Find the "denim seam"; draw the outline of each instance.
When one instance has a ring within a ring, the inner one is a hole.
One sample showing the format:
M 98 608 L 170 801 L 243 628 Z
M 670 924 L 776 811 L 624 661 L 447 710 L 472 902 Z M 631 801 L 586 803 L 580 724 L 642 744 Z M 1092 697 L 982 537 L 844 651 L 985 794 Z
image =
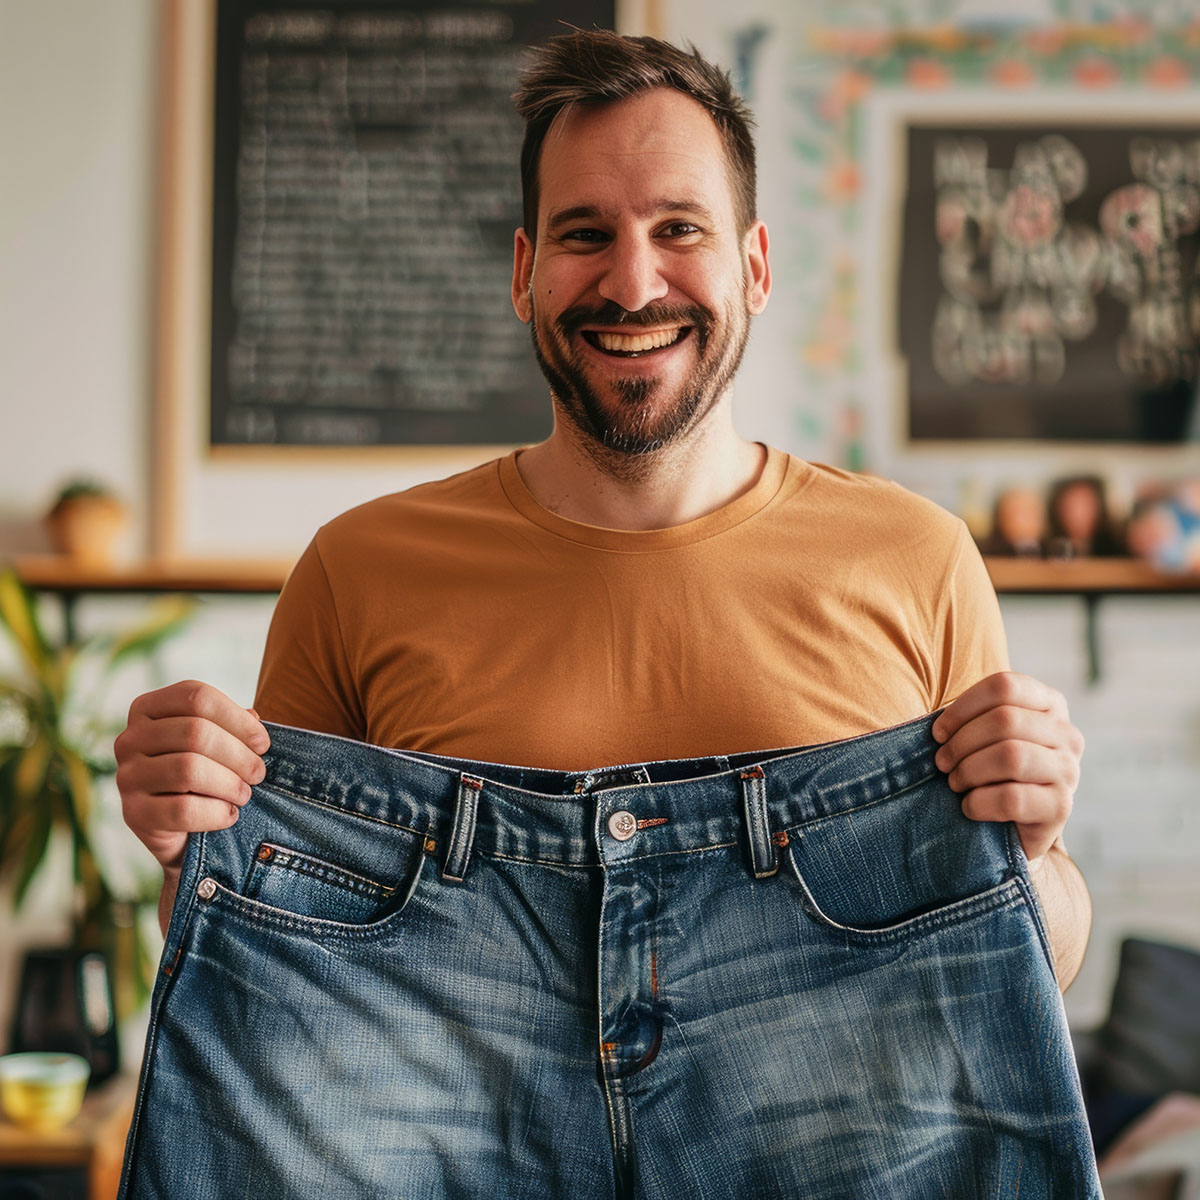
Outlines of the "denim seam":
M 149 1092 L 149 1073 L 153 1066 L 163 1010 L 178 978 L 178 972 L 174 969 L 164 977 L 163 965 L 171 948 L 171 942 L 166 940 L 151 1002 L 150 1013 L 135 1105 L 130 1121 L 122 1167 L 123 1185 L 120 1195 L 125 1195 L 133 1179 L 134 1162 L 142 1131 L 142 1119 L 146 1098 Z M 183 946 L 191 929 L 198 904 L 194 882 L 204 878 L 204 858 L 205 834 L 200 832 L 189 836 L 195 838 L 198 845 L 195 870 L 187 880 L 186 900 L 182 896 L 187 870 L 186 854 L 167 932 L 172 933 L 171 926 L 178 922 L 175 938 L 175 966 L 179 963 Z
M 681 855 L 696 855 L 718 850 L 737 849 L 741 844 L 737 841 L 730 841 L 705 846 L 657 851 L 645 854 L 634 854 L 629 857 L 613 861 L 610 865 L 619 866 L 635 862 L 641 862 L 657 858 L 671 857 Z
M 787 826 L 789 830 L 805 828 L 811 829 L 815 826 L 837 820 L 854 813 L 860 812 L 897 799 L 936 778 L 939 773 L 935 771 L 899 789 L 877 798 L 851 808 L 840 809 L 835 812 L 822 814 L 808 818 L 803 818 Z
M 264 843 L 276 852 L 265 860 L 252 857 L 247 878 L 252 878 L 256 872 L 286 871 L 330 885 L 344 891 L 370 898 L 388 898 L 396 891 L 396 887 L 367 877 L 298 850 L 276 843 Z
M 815 922 L 839 934 L 874 944 L 884 944 L 900 940 L 916 933 L 962 923 L 976 916 L 1028 903 L 1018 877 L 1010 877 L 983 892 L 954 901 L 900 922 L 874 929 L 846 925 L 836 921 L 822 910 L 808 886 L 798 866 L 792 857 L 793 873 L 803 893 L 802 906 Z
M 329 801 L 293 792 L 284 787 L 272 783 L 256 785 L 262 790 L 279 794 L 289 799 L 314 806 L 349 818 L 377 823 L 387 827 L 424 837 L 429 835 L 429 830 L 389 821 L 379 817 L 363 813 L 334 804 Z
M 1036 889 L 1031 886 L 1021 874 L 1016 874 L 1014 879 L 1020 889 L 1031 912 L 1031 918 L 1044 956 L 1056 981 L 1058 976 L 1052 949 L 1049 943 L 1048 933 L 1044 926 L 1039 903 L 1036 897 Z
M 729 841 L 704 846 L 656 851 L 650 854 L 635 854 L 630 857 L 613 861 L 607 865 L 612 866 L 624 865 L 629 862 L 681 855 L 695 855 L 717 850 L 725 850 L 738 847 L 738 841 Z M 535 858 L 525 858 L 493 851 L 479 851 L 480 857 L 530 865 L 576 869 L 597 869 L 606 865 L 602 862 L 575 863 Z
M 249 897 L 244 896 L 217 882 L 217 891 L 213 898 L 205 902 L 205 908 L 217 908 L 217 896 L 224 897 L 219 909 L 229 918 L 252 926 L 261 925 L 271 926 L 290 932 L 301 933 L 316 940 L 380 940 L 405 923 L 408 902 L 398 911 L 376 922 L 359 924 L 345 923 L 287 913 Z M 250 906 L 254 911 L 248 911 L 246 906 Z
M 568 869 L 597 869 L 602 865 L 598 862 L 565 862 L 560 860 L 536 858 L 530 858 L 493 851 L 477 850 L 476 853 L 482 858 L 492 859 L 528 865 L 533 865 L 549 867 L 560 867 Z

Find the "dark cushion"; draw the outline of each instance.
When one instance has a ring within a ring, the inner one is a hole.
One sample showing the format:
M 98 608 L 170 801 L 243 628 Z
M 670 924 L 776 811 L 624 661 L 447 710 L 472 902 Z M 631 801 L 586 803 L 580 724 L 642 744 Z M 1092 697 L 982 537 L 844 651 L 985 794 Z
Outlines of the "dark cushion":
M 1093 1083 L 1105 1089 L 1132 1095 L 1162 1095 L 1172 1091 L 1200 1092 L 1200 951 L 1132 937 L 1121 944 L 1119 966 L 1109 1017 L 1097 1032 L 1091 1075 Z

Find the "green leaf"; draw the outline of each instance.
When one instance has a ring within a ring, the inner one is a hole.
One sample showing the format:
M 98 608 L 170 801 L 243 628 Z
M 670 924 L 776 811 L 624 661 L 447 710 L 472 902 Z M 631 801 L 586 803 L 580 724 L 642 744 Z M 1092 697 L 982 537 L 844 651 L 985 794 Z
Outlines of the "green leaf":
M 13 780 L 18 757 L 24 751 L 21 745 L 6 745 L 0 748 L 0 872 L 4 870 L 7 854 L 7 847 L 14 834 L 14 829 L 20 811 L 16 802 Z
M 64 746 L 60 751 L 60 757 L 65 771 L 67 787 L 67 806 L 78 837 L 86 840 L 91 818 L 93 791 L 92 773 L 86 761 L 78 753 Z
M 36 675 L 51 654 L 50 646 L 40 626 L 34 601 L 11 566 L 0 569 L 0 623 L 8 630 L 27 664 Z
M 16 878 L 13 903 L 15 911 L 21 908 L 28 889 L 46 855 L 49 844 L 52 822 L 49 803 L 44 803 L 33 812 L 33 826 L 25 846 L 25 853 Z
M 25 748 L 18 760 L 13 781 L 15 797 L 18 805 L 38 804 L 44 789 L 53 754 L 53 743 L 44 733 L 39 733 L 35 741 Z
M 109 648 L 109 669 L 128 659 L 151 654 L 164 642 L 176 634 L 193 618 L 197 605 L 195 600 L 187 596 L 171 595 L 163 597 L 154 603 L 143 621 L 116 637 Z

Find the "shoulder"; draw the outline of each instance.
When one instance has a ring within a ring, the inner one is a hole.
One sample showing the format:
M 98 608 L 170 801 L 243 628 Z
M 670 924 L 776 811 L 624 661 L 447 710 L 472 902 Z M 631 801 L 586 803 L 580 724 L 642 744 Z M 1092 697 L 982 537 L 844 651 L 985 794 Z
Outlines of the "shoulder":
M 888 480 L 793 458 L 789 475 L 794 481 L 793 496 L 802 506 L 799 513 L 806 521 L 820 525 L 833 536 L 849 540 L 856 544 L 873 543 L 899 550 L 928 549 L 940 544 L 948 551 L 959 548 L 967 534 L 960 519 L 932 501 Z
M 444 537 L 458 529 L 484 523 L 505 511 L 506 503 L 499 481 L 499 459 L 444 478 L 418 484 L 407 489 L 371 500 L 346 511 L 325 524 L 317 532 L 314 543 L 322 556 L 360 552 L 380 543 L 393 544 L 403 540 L 416 541 Z

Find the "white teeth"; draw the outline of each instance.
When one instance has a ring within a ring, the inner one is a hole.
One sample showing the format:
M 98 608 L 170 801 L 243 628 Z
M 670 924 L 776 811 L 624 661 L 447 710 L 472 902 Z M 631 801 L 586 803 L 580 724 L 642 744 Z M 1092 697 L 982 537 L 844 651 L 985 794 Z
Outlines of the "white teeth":
M 618 351 L 630 353 L 642 352 L 663 347 L 674 343 L 680 337 L 682 329 L 676 328 L 637 334 L 619 334 L 598 332 L 594 335 L 599 346 L 606 351 Z

